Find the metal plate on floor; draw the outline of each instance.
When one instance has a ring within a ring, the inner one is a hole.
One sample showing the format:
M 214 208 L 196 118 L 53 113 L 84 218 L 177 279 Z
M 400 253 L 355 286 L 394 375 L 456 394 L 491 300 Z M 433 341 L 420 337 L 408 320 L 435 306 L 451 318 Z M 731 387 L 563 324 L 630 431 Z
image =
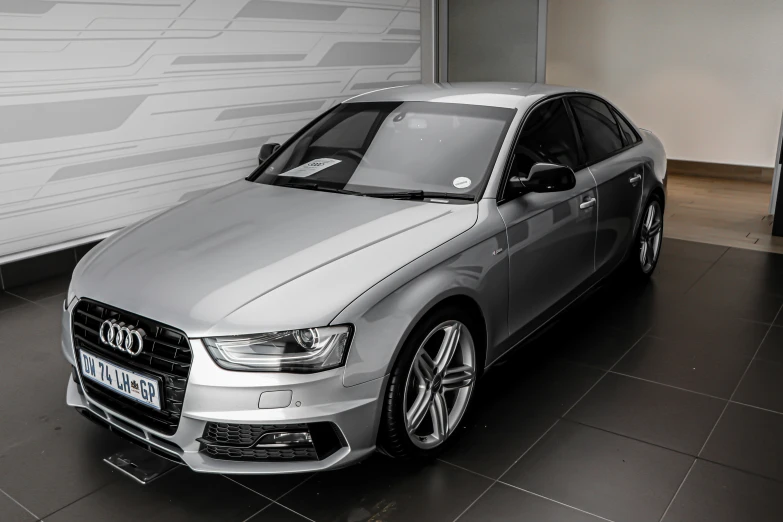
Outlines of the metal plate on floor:
M 141 448 L 131 447 L 104 459 L 107 464 L 143 485 L 148 484 L 161 477 L 175 468 L 179 467 L 179 465 L 157 456 Z

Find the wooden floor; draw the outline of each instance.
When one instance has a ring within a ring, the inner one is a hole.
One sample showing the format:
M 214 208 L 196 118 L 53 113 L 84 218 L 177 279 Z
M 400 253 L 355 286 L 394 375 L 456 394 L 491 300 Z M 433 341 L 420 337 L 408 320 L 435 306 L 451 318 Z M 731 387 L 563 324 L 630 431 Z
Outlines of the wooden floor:
M 669 175 L 668 192 L 665 214 L 664 236 L 706 243 L 771 252 L 783 253 L 783 238 L 771 236 L 772 218 L 767 214 L 772 185 L 758 182 Z

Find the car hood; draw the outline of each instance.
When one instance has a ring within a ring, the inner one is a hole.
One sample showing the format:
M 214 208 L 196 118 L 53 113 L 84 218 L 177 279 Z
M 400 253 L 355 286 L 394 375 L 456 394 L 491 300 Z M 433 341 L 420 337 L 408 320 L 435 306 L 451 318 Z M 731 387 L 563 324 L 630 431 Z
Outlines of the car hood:
M 257 184 L 242 180 L 216 190 L 115 235 L 91 251 L 77 267 L 71 290 L 76 296 L 89 298 L 169 324 L 195 337 L 326 325 L 357 296 L 397 269 L 470 228 L 476 223 L 477 205 L 454 205 L 415 201 L 378 199 Z

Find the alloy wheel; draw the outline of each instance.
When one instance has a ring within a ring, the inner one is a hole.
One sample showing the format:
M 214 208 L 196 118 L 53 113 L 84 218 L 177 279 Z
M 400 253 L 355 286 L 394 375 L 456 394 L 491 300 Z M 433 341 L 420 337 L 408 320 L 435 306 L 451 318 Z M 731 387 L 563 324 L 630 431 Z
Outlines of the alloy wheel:
M 646 274 L 650 272 L 655 266 L 660 250 L 662 237 L 663 221 L 663 216 L 660 205 L 657 201 L 652 201 L 648 206 L 642 224 L 640 234 L 640 244 L 639 259 L 642 271 Z
M 403 401 L 404 409 L 405 427 L 412 442 L 421 449 L 431 449 L 443 443 L 457 426 L 466 409 L 475 383 L 476 371 L 475 346 L 469 330 L 463 323 L 453 320 L 444 322 L 434 328 L 427 336 L 417 351 L 407 377 Z

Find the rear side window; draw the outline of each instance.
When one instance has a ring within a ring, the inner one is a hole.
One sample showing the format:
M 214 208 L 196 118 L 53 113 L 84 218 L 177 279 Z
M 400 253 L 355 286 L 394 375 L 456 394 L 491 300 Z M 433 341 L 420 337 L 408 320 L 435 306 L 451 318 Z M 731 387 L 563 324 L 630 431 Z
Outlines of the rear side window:
M 572 124 L 563 99 L 557 99 L 537 107 L 526 119 L 514 151 L 514 163 L 515 175 L 526 177 L 534 163 L 550 163 L 568 166 L 575 170 L 579 163 L 577 143 Z
M 570 103 L 582 136 L 583 143 L 588 163 L 593 163 L 605 159 L 624 147 L 619 127 L 611 111 L 607 105 L 597 99 L 589 97 L 570 97 Z
M 616 110 L 613 110 L 613 113 L 619 125 L 625 141 L 626 145 L 636 144 L 640 139 L 636 132 L 632 129 L 630 125 L 625 118 L 620 115 Z

